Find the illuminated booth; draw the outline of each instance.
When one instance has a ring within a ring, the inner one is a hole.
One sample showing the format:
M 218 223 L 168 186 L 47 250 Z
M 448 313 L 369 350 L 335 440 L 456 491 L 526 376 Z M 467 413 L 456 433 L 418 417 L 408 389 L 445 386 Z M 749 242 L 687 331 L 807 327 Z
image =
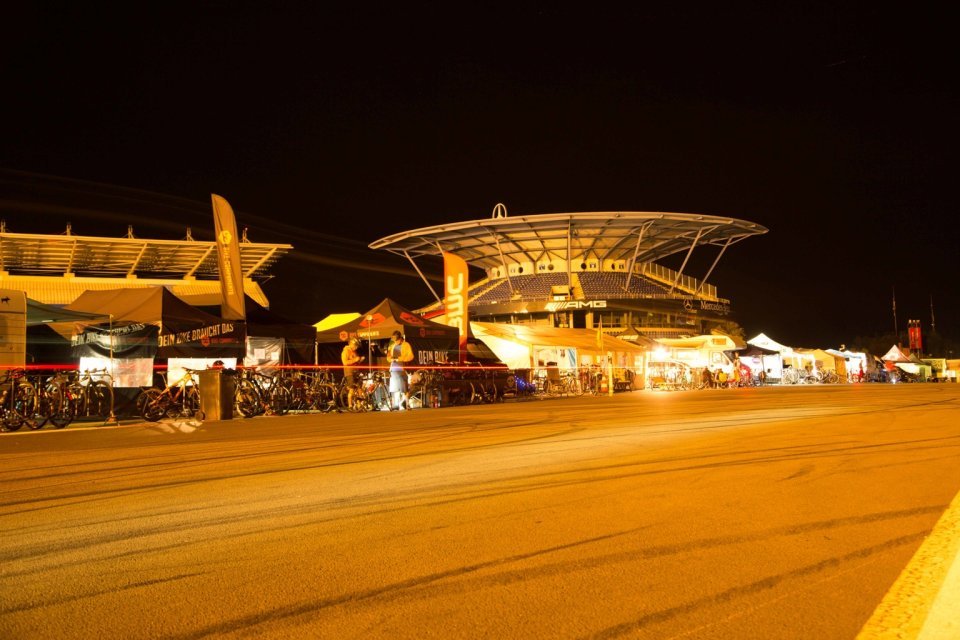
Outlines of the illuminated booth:
M 779 373 L 774 376 L 774 372 L 780 372 L 782 368 L 782 363 L 779 351 L 751 344 L 747 344 L 744 348 L 733 351 L 728 354 L 740 358 L 740 362 L 748 367 L 752 376 L 759 378 L 763 371 L 763 380 L 769 382 L 779 380 Z
M 235 368 L 237 362 L 245 353 L 245 323 L 225 320 L 187 304 L 163 286 L 138 289 L 119 289 L 100 291 L 87 291 L 66 308 L 74 311 L 95 312 L 111 320 L 94 324 L 73 322 L 71 331 L 74 357 L 80 357 L 80 369 L 107 368 L 112 373 L 114 388 L 136 389 L 154 384 L 154 360 L 165 360 L 170 383 L 182 377 L 184 368 L 205 369 L 220 359 L 226 368 Z
M 771 351 L 776 351 L 779 357 L 771 358 L 763 357 L 763 363 L 767 383 L 778 383 L 783 379 L 783 375 L 785 360 L 789 360 L 792 366 L 794 355 L 793 349 L 779 343 L 762 333 L 748 340 L 746 344 L 756 346 Z
M 654 340 L 657 344 L 655 351 L 658 355 L 668 355 L 671 359 L 684 363 L 694 369 L 702 369 L 706 367 L 712 369 L 722 369 L 728 373 L 732 373 L 732 359 L 728 357 L 728 352 L 742 346 L 729 336 L 722 334 L 710 334 L 679 338 L 658 338 Z
M 457 362 L 459 333 L 457 329 L 428 320 L 390 299 L 385 299 L 369 311 L 339 325 L 316 332 L 318 363 L 339 366 L 341 351 L 349 339 L 355 337 L 366 343 L 360 350 L 361 355 L 369 351 L 374 365 L 386 366 L 384 351 L 394 331 L 400 331 L 413 350 L 415 360 L 407 368 Z
M 612 366 L 616 388 L 622 390 L 635 388 L 643 378 L 646 349 L 639 345 L 590 329 L 560 328 L 542 325 L 471 322 L 470 327 L 472 334 L 488 346 L 507 367 L 516 371 L 529 372 L 530 377 L 547 376 L 553 371 L 560 373 L 574 370 L 587 376 L 592 369 L 601 374 L 608 365 Z
M 930 380 L 933 376 L 933 369 L 930 363 L 922 361 L 912 352 L 904 353 L 897 345 L 893 345 L 881 358 L 889 381 L 896 382 L 901 380 L 920 381 Z

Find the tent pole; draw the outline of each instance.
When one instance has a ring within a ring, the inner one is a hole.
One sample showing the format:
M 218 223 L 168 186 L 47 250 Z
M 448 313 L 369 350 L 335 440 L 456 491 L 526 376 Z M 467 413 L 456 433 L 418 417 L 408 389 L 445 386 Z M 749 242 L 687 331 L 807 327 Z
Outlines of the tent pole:
M 118 423 L 114 410 L 114 398 L 115 394 L 112 391 L 115 367 L 114 366 L 114 345 L 113 322 L 113 314 L 110 314 L 110 322 L 109 326 L 110 344 L 109 372 L 111 384 L 111 403 L 109 415 L 103 424 L 117 425 Z

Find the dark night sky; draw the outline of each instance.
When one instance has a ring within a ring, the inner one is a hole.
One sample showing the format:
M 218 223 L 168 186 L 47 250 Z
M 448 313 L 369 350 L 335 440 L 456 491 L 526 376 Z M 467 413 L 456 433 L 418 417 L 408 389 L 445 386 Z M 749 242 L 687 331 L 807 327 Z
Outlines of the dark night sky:
M 183 237 L 186 224 L 200 237 L 211 237 L 210 192 L 229 199 L 253 241 L 287 241 L 296 247 L 264 287 L 276 311 L 311 323 L 331 312 L 363 311 L 388 296 L 415 308 L 431 298 L 404 260 L 365 248 L 375 238 L 421 226 L 488 217 L 498 201 L 513 214 L 614 210 L 690 212 L 743 218 L 769 227 L 770 233 L 731 247 L 711 277 L 749 335 L 762 331 L 789 345 L 826 347 L 892 329 L 891 292 L 896 287 L 899 328 L 915 317 L 929 327 L 931 294 L 939 332 L 959 339 L 958 226 L 954 212 L 958 106 L 954 38 L 947 16 L 911 9 L 888 14 L 872 2 L 846 8 L 762 9 L 742 12 L 694 7 L 562 10 L 545 3 L 523 5 L 395 3 L 391 9 L 327 7 L 324 3 L 220 3 L 115 6 L 30 4 L 10 14 L 0 49 L 3 77 L 0 212 L 12 232 L 61 232 L 69 220 L 76 234 L 122 236 L 130 223 L 140 237 Z M 713 248 L 698 252 L 692 275 L 703 274 L 716 253 Z

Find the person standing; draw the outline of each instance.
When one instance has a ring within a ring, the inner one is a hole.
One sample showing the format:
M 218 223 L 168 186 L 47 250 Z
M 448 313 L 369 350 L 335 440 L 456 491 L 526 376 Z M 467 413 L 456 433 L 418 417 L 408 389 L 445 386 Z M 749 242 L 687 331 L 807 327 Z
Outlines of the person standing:
M 408 380 L 405 372 L 404 365 L 412 361 L 414 357 L 410 344 L 406 342 L 404 337 L 400 331 L 394 331 L 387 352 L 390 368 L 390 374 L 389 391 L 394 399 L 391 410 L 401 410 L 408 407 Z
M 348 389 L 348 408 L 353 408 L 354 395 L 356 386 L 356 375 L 357 371 L 356 366 L 366 358 L 358 353 L 360 343 L 359 339 L 351 338 L 341 352 L 341 361 L 343 365 L 344 384 Z

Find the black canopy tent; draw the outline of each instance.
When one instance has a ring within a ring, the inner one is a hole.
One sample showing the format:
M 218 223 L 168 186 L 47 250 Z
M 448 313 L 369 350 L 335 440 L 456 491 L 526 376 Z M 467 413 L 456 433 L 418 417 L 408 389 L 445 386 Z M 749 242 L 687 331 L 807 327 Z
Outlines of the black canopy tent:
M 317 332 L 318 361 L 325 364 L 340 364 L 340 352 L 344 343 L 353 337 L 371 342 L 370 350 L 374 352 L 373 345 L 377 345 L 376 354 L 380 353 L 380 347 L 385 346 L 394 331 L 400 331 L 412 347 L 415 358 L 413 365 L 425 366 L 438 362 L 457 362 L 459 333 L 457 329 L 425 319 L 390 299 L 384 299 L 380 304 L 357 318 L 337 327 Z
M 190 305 L 162 286 L 146 288 L 87 291 L 67 306 L 68 310 L 100 314 L 109 318 L 111 322 L 94 324 L 77 323 L 73 334 L 74 356 L 133 358 L 137 357 L 180 358 L 202 358 L 243 357 L 245 346 L 245 323 L 224 320 Z
M 744 358 L 745 357 L 761 357 L 771 355 L 779 355 L 780 352 L 775 350 L 763 348 L 755 345 L 747 344 L 744 348 L 723 351 L 732 360 L 736 357 Z
M 60 306 L 44 304 L 26 297 L 26 346 L 28 363 L 33 367 L 43 368 L 44 365 L 52 365 L 62 368 L 67 367 L 73 358 L 70 336 L 72 331 L 73 323 L 86 323 L 109 322 L 109 315 L 69 310 Z
M 314 360 L 314 350 L 317 332 L 314 326 L 299 323 L 278 314 L 260 305 L 247 295 L 245 299 L 246 321 L 246 337 L 251 338 L 275 338 L 283 340 L 283 364 L 312 364 Z M 204 306 L 198 308 L 214 315 L 219 311 L 219 307 L 210 307 Z

